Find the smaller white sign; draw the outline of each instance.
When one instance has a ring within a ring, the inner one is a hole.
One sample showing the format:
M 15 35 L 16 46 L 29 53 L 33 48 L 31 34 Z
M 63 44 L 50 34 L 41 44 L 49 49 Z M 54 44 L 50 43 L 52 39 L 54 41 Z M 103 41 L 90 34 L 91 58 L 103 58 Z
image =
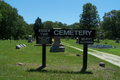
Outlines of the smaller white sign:
M 93 44 L 94 42 L 92 37 L 80 37 L 79 40 L 79 44 Z

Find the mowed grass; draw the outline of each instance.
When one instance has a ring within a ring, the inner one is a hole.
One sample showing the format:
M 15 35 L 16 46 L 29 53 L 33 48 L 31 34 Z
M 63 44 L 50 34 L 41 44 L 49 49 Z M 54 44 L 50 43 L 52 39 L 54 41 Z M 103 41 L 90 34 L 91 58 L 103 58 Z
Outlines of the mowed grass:
M 116 43 L 115 41 L 117 40 L 100 40 L 100 43 L 94 42 L 94 44 L 105 45 L 112 45 L 113 48 L 112 49 L 108 48 L 110 49 L 106 48 L 102 49 L 97 48 L 99 49 L 95 48 L 90 48 L 92 49 L 104 52 L 109 53 L 115 55 L 120 56 L 120 43 Z M 70 41 L 67 41 L 64 39 L 61 41 L 66 42 L 73 46 L 74 45 L 78 48 L 84 49 L 83 48 L 83 44 L 78 44 L 74 43 L 77 41 L 73 39 L 70 39 Z M 91 51 L 91 50 L 88 49 L 88 51 L 92 52 Z M 117 48 L 114 48 L 114 44 L 116 47 Z M 107 42 L 107 44 L 104 43 Z M 94 41 L 95 41 L 95 40 L 94 39 Z
M 21 40 L 19 41 L 10 41 L 6 40 L 4 41 L 0 41 L 0 80 L 40 80 L 120 80 L 120 75 L 119 77 L 120 71 L 120 67 L 114 66 L 114 65 L 97 58 L 88 54 L 88 66 L 86 73 L 80 73 L 81 69 L 83 65 L 83 57 L 79 57 L 75 55 L 78 53 L 82 56 L 83 56 L 83 52 L 77 50 L 66 46 L 64 44 L 65 50 L 65 52 L 49 52 L 50 48 L 50 46 L 47 46 L 46 49 L 46 66 L 43 70 L 39 71 L 35 69 L 39 68 L 42 64 L 42 46 L 34 46 L 35 42 L 31 43 L 28 43 L 26 39 L 26 41 Z M 70 41 L 66 41 L 66 43 L 71 43 L 72 46 L 78 47 L 82 48 L 82 43 L 81 45 L 73 43 L 77 40 L 68 40 Z M 24 47 L 20 49 L 15 49 L 15 45 L 18 44 L 26 44 L 26 47 Z M 105 62 L 106 67 L 100 67 L 99 64 L 101 62 Z M 23 65 L 18 65 L 18 63 L 23 63 Z
M 100 40 L 100 43 L 96 43 L 96 42 L 94 44 L 100 44 L 100 45 L 112 45 L 113 49 L 107 49 L 107 48 L 106 49 L 97 49 L 98 51 L 106 52 L 106 53 L 110 53 L 110 54 L 117 55 L 117 56 L 120 56 L 120 43 L 116 43 L 115 41 L 117 40 Z M 114 48 L 114 45 L 116 46 L 116 48 Z M 107 44 L 104 43 L 107 42 Z M 92 49 L 94 49 L 92 48 Z M 96 49 L 95 50 L 96 50 Z

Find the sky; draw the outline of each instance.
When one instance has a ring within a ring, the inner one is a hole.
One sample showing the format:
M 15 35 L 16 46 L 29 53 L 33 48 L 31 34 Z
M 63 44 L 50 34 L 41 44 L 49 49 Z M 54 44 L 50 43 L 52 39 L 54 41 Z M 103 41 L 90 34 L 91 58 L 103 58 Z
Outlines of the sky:
M 82 14 L 83 10 L 83 5 L 85 5 L 87 3 L 91 3 L 97 7 L 97 10 L 101 20 L 102 22 L 103 18 L 101 17 L 103 17 L 105 12 L 107 13 L 111 11 L 112 10 L 120 10 L 120 0 L 4 0 L 5 2 L 9 4 L 14 8 L 14 7 L 17 8 L 18 12 L 19 15 L 23 16 L 24 20 L 25 21 L 29 24 L 35 23 L 35 21 L 37 18 L 38 17 L 43 21 L 41 22 L 50 21 L 56 22 L 54 21 L 62 22 L 64 25 L 64 23 L 68 25 L 70 25 L 76 22 L 79 23 L 80 18 L 79 15 Z

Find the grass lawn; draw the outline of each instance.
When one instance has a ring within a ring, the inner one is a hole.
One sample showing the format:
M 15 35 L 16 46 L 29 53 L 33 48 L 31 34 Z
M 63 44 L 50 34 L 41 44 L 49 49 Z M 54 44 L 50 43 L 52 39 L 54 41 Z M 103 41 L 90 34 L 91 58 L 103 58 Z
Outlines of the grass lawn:
M 101 40 L 100 43 L 96 43 L 94 44 L 99 44 L 103 45 L 101 44 L 108 45 L 112 45 L 114 47 L 115 44 L 116 46 L 115 50 L 114 48 L 112 49 L 97 49 L 98 51 L 106 52 L 112 54 L 119 56 L 120 56 L 120 43 L 115 43 L 115 40 L 110 40 L 104 41 L 106 40 Z M 107 42 L 107 44 L 104 43 Z M 95 50 L 96 50 L 96 49 L 95 49 Z
M 4 41 L 0 41 L 0 80 L 40 80 L 120 80 L 120 67 L 118 67 L 112 64 L 97 58 L 93 56 L 88 54 L 88 65 L 87 72 L 85 73 L 80 73 L 80 71 L 82 67 L 83 58 L 75 55 L 78 53 L 82 56 L 83 54 L 83 52 L 81 52 L 72 48 L 68 47 L 64 45 L 65 49 L 65 52 L 49 52 L 50 48 L 50 46 L 47 46 L 46 49 L 46 67 L 42 70 L 41 71 L 35 70 L 40 67 L 42 63 L 42 46 L 34 46 L 35 42 L 31 43 L 28 43 L 26 39 L 26 41 L 21 40 L 19 41 L 10 41 L 6 40 Z M 77 40 L 68 40 L 70 41 L 66 41 L 66 43 L 70 43 L 73 46 L 82 48 L 83 45 L 81 45 L 73 43 Z M 26 47 L 24 47 L 20 49 L 15 49 L 15 45 L 18 44 L 26 44 Z M 100 62 L 104 62 L 106 66 L 107 67 L 100 67 L 99 64 Z M 119 53 L 119 51 L 120 50 L 116 49 L 116 53 Z M 18 65 L 18 63 L 23 63 L 23 65 Z M 120 45 L 116 45 L 117 48 Z M 118 55 L 120 54 L 115 54 Z M 63 41 L 65 41 L 64 39 Z
M 114 47 L 115 44 L 116 46 L 115 50 L 114 48 L 110 49 L 106 49 L 108 48 L 103 49 L 91 48 L 92 49 L 104 52 L 109 53 L 115 55 L 120 56 L 120 43 L 115 43 L 115 40 L 106 40 L 108 41 L 104 40 L 101 40 L 100 43 L 98 43 L 94 42 L 94 44 L 107 45 L 112 45 Z M 74 43 L 77 41 L 73 39 L 69 40 L 71 41 L 66 41 L 63 39 L 62 41 L 71 45 L 74 46 L 74 45 L 78 48 L 84 49 L 83 48 L 83 44 L 78 44 Z M 92 53 L 92 51 L 88 49 L 88 51 L 91 51 Z M 107 44 L 104 43 L 107 42 Z

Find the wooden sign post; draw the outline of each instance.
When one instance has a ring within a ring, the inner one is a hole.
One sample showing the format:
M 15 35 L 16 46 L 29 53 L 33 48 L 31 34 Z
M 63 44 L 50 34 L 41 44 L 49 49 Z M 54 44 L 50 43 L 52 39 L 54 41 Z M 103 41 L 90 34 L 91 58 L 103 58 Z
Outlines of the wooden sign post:
M 42 44 L 42 67 L 46 67 L 46 44 L 52 44 L 52 37 L 50 35 L 49 37 L 50 29 L 36 29 L 35 33 L 36 37 L 36 44 Z
M 37 45 L 38 44 L 42 44 L 42 66 L 45 67 L 46 65 L 46 44 L 52 44 L 52 37 L 50 36 L 78 36 L 79 38 L 79 44 L 83 44 L 84 48 L 83 49 L 83 66 L 82 71 L 86 71 L 87 67 L 87 54 L 88 44 L 93 44 L 94 43 L 95 31 L 96 30 L 90 30 L 76 29 L 37 29 L 35 30 L 36 40 Z
M 83 46 L 83 65 L 82 70 L 83 72 L 86 71 L 87 67 L 87 48 L 88 48 L 87 44 L 83 44 L 84 48 Z
M 93 38 L 95 37 L 79 37 L 79 44 L 83 44 L 83 66 L 81 71 L 84 72 L 86 71 L 87 67 L 87 54 L 88 48 L 88 44 L 93 44 L 94 42 Z
M 46 44 L 42 44 L 42 66 L 45 67 L 46 65 Z

